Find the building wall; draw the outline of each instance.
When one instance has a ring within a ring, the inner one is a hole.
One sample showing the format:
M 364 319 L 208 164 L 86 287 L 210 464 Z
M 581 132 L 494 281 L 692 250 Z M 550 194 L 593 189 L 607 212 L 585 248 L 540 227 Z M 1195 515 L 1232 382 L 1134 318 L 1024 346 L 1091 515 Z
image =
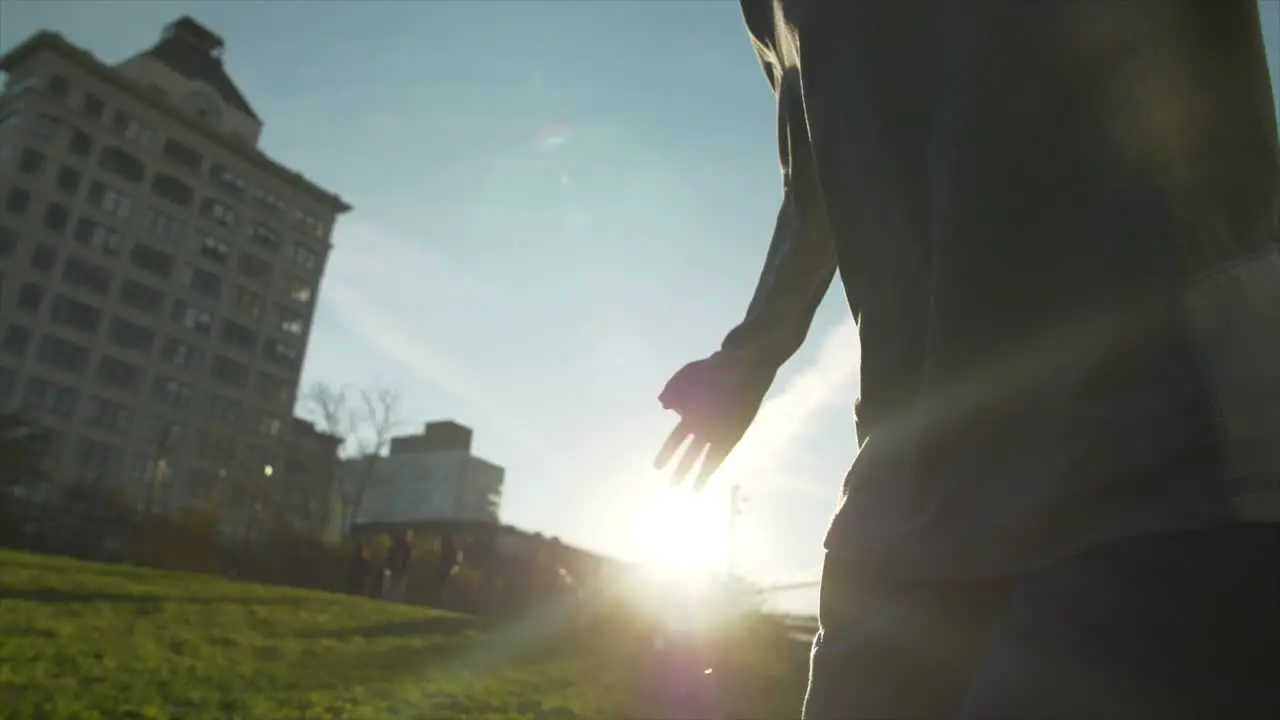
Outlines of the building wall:
M 378 461 L 376 482 L 366 491 L 355 523 L 407 522 L 422 520 L 482 520 L 497 521 L 497 507 L 487 513 L 487 505 L 479 498 L 495 490 L 500 493 L 504 474 L 502 468 L 475 457 L 464 451 L 453 450 L 424 453 L 404 453 L 390 455 Z M 360 473 L 359 463 L 347 463 L 343 472 Z
M 57 436 L 48 469 L 59 482 L 90 481 L 121 485 L 158 506 L 189 502 L 241 481 L 270 482 L 283 461 L 296 393 L 333 224 L 345 207 L 296 175 L 291 179 L 245 141 L 228 138 L 227 132 L 247 133 L 243 117 L 224 107 L 222 125 L 185 116 L 161 91 L 146 91 L 125 75 L 42 35 L 4 58 L 10 88 L 0 100 L 0 208 L 0 405 L 27 409 Z M 163 74 L 134 59 L 134 76 L 154 79 Z

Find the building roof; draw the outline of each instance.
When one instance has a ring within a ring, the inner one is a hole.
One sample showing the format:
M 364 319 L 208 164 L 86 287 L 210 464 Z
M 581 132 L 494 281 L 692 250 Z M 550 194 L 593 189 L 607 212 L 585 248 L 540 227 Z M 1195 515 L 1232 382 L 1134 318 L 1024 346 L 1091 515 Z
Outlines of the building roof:
M 237 141 L 198 123 L 176 106 L 141 87 L 126 76 L 100 61 L 90 53 L 69 42 L 58 33 L 42 31 L 31 36 L 0 59 L 0 71 L 12 72 L 41 51 L 53 53 L 112 88 L 179 124 L 253 168 L 284 183 L 289 187 L 327 206 L 330 211 L 340 214 L 351 210 L 351 206 L 340 197 L 311 182 L 300 174 L 276 162 L 253 146 Z
M 220 52 L 223 45 L 221 37 L 212 32 L 189 16 L 184 16 L 169 25 L 169 30 L 156 45 L 144 53 L 186 78 L 203 82 L 215 89 L 227 104 L 261 122 L 261 118 L 255 112 L 223 67 Z

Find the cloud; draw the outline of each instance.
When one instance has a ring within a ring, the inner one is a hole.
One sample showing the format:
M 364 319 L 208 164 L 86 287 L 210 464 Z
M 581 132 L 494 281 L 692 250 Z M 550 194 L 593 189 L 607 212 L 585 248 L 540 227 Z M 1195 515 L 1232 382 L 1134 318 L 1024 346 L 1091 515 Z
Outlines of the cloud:
M 792 377 L 781 390 L 767 400 L 744 439 L 726 461 L 720 473 L 724 481 L 747 484 L 756 487 L 786 487 L 789 492 L 827 496 L 830 489 L 786 475 L 785 468 L 789 454 L 802 445 L 799 441 L 824 411 L 836 405 L 851 405 L 858 392 L 860 349 L 856 323 L 849 319 L 825 334 L 815 360 Z

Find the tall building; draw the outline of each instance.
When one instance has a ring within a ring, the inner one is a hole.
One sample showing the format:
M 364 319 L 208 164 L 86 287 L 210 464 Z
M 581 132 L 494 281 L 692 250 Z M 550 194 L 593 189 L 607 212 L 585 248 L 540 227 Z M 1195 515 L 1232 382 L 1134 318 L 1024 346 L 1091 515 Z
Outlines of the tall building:
M 293 417 L 284 459 L 284 465 L 275 496 L 282 511 L 295 522 L 296 526 L 316 534 L 327 533 L 334 520 L 336 485 L 340 463 L 338 452 L 343 438 L 320 431 L 313 423 Z
M 503 468 L 471 454 L 472 430 L 452 421 L 426 423 L 423 433 L 393 438 L 387 456 L 379 459 L 373 467 L 376 477 L 369 482 L 353 524 L 411 523 L 426 521 L 476 522 L 498 523 L 504 478 Z M 361 484 L 361 474 L 369 471 L 365 461 L 354 459 L 343 463 L 344 483 L 348 488 Z
M 93 482 L 120 486 L 154 508 L 178 505 L 243 481 L 270 482 L 285 461 L 299 376 L 335 218 L 351 208 L 338 197 L 272 160 L 257 147 L 263 123 L 223 69 L 221 38 L 187 16 L 167 25 L 157 45 L 112 66 L 51 32 L 39 32 L 0 59 L 8 80 L 0 97 L 0 407 L 22 407 L 52 432 L 46 473 L 57 484 Z

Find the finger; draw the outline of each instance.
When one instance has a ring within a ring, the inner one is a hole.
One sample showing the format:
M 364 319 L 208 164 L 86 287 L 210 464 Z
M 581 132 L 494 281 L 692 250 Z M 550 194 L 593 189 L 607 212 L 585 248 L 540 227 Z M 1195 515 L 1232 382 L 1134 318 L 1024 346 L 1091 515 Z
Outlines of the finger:
M 706 485 L 710 478 L 719 468 L 727 456 L 731 446 L 723 443 L 715 443 L 708 446 L 693 485 L 695 491 L 700 490 Z
M 655 468 L 660 470 L 668 464 L 675 453 L 692 434 L 686 422 L 682 420 L 674 429 L 662 446 L 654 460 Z
M 673 475 L 673 484 L 677 484 L 682 482 L 687 478 L 697 462 L 702 457 L 708 446 L 706 442 L 700 440 L 696 435 L 689 446 L 684 452 Z

